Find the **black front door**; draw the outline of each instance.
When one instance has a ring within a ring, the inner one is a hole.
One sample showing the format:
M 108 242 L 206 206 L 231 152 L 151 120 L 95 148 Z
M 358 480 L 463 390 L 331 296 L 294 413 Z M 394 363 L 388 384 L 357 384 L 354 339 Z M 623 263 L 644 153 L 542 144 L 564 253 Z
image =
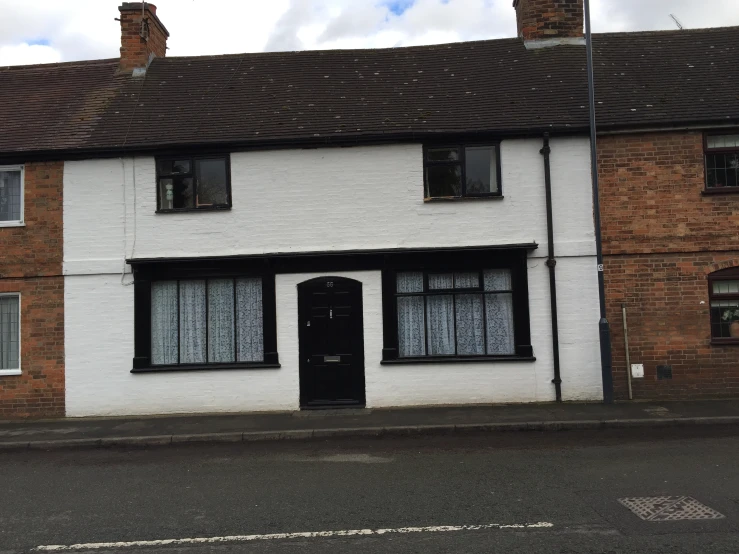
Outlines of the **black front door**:
M 362 283 L 350 279 L 335 277 L 322 277 L 298 284 L 299 318 L 300 385 L 301 407 L 326 407 L 365 405 L 363 327 L 362 302 Z

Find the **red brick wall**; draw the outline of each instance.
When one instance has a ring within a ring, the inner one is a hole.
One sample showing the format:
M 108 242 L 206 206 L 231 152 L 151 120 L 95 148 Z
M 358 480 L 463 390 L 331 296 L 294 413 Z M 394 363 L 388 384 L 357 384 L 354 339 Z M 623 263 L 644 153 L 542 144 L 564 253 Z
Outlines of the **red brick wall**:
M 538 40 L 562 37 L 582 37 L 584 33 L 584 0 L 518 0 L 515 4 L 517 19 L 518 35 L 527 40 Z
M 27 417 L 46 417 L 65 416 L 64 336 L 64 277 L 41 277 L 33 278 L 0 280 L 0 292 L 19 292 L 21 296 L 21 376 L 0 376 L 0 419 Z
M 3 247 L 0 263 L 0 293 L 17 292 L 21 293 L 21 376 L 0 376 L 0 419 L 19 417 L 47 417 L 64 415 L 64 286 L 62 274 L 63 242 L 62 205 L 63 162 L 25 163 L 24 188 L 24 227 L 0 228 L 0 243 Z
M 719 269 L 739 265 L 739 195 L 701 196 L 704 186 L 703 135 L 699 132 L 680 132 L 599 137 L 599 168 L 607 308 L 613 336 L 614 383 L 618 399 L 627 397 L 627 388 L 621 303 L 627 306 L 631 363 L 644 363 L 646 378 L 633 380 L 634 399 L 682 399 L 739 396 L 739 346 L 711 346 L 710 341 L 710 322 L 707 275 Z M 672 365 L 672 379 L 658 380 L 658 365 Z

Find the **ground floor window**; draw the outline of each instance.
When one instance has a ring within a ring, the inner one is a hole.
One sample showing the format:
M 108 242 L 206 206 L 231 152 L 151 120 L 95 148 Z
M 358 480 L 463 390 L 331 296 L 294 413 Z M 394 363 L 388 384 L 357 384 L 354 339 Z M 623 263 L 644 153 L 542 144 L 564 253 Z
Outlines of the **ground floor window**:
M 528 294 L 525 251 L 495 253 L 490 251 L 482 253 L 472 252 L 465 255 L 441 252 L 418 256 L 399 260 L 397 267 L 383 269 L 384 338 L 383 362 L 477 360 L 518 357 L 523 358 L 532 357 L 528 315 Z
M 515 355 L 513 307 L 511 273 L 510 269 L 489 269 L 489 270 L 442 273 L 423 271 L 406 271 L 396 273 L 396 295 L 398 322 L 398 357 L 469 355 Z
M 262 292 L 262 280 L 259 276 L 250 278 L 179 280 L 159 281 L 152 283 L 151 292 L 151 364 L 156 365 L 183 364 L 202 364 L 236 362 L 262 362 L 264 357 Z
M 739 342 L 739 267 L 718 271 L 709 275 L 709 288 L 711 323 L 711 335 L 714 342 Z
M 0 294 L 0 375 L 4 372 L 17 372 L 20 368 L 20 296 L 17 294 Z
M 238 369 L 279 367 L 276 344 L 275 272 L 264 271 L 264 263 L 225 259 L 219 260 L 168 261 L 134 264 L 135 352 L 133 372 L 184 370 Z

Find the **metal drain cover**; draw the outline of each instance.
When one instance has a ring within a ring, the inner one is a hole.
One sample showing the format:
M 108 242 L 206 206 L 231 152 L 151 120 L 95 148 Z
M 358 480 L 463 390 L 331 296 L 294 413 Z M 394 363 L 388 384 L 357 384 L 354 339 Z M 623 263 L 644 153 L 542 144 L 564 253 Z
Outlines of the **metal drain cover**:
M 661 496 L 659 497 L 635 497 L 618 499 L 619 502 L 642 519 L 648 521 L 670 521 L 693 520 L 708 520 L 723 519 L 725 516 L 692 498 L 685 496 Z

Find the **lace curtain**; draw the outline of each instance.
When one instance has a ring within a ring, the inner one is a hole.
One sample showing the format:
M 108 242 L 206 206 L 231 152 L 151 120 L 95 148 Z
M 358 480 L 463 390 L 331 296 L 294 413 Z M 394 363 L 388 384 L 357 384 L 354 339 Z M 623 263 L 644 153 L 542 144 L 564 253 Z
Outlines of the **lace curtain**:
M 170 281 L 152 282 L 152 317 L 151 362 L 155 365 L 209 363 L 248 362 L 263 361 L 262 278 L 234 279 L 196 280 L 180 281 Z
M 498 292 L 494 294 L 485 294 L 486 310 L 487 353 L 497 355 L 510 355 L 515 354 L 513 310 L 513 298 L 511 292 Z M 484 275 L 484 291 L 512 291 L 511 271 L 505 270 L 485 270 Z
M 178 351 L 179 347 L 178 336 L 178 289 L 176 281 L 161 281 L 152 283 L 151 293 L 152 313 L 151 363 L 157 365 L 177 364 L 178 360 Z
M 263 339 L 263 312 L 262 283 L 261 278 L 236 279 L 237 315 L 237 361 L 242 362 L 250 362 L 263 361 L 264 354 Z
M 431 355 L 503 355 L 515 353 L 513 318 L 513 307 L 511 275 L 509 270 L 485 270 L 482 292 L 462 292 L 466 289 L 480 289 L 479 273 L 428 274 L 428 292 L 449 290 L 450 294 L 403 296 L 397 297 L 398 319 L 398 338 L 399 356 L 404 357 Z M 397 274 L 396 289 L 398 293 L 423 293 L 423 272 L 402 272 Z

